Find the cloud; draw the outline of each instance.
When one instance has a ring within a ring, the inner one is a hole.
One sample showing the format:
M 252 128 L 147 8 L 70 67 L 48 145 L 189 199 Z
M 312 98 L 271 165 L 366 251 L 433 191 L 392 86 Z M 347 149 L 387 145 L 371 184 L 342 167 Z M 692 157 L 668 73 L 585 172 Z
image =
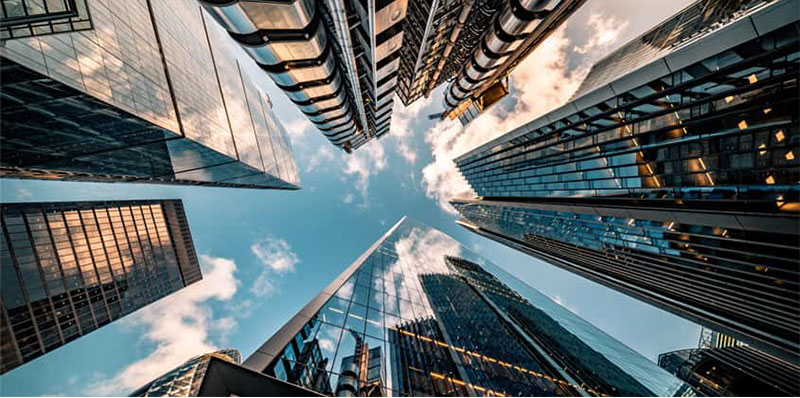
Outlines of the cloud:
M 253 283 L 250 290 L 255 295 L 262 298 L 270 297 L 278 292 L 279 288 L 276 284 L 274 278 L 276 274 L 280 275 L 294 272 L 295 266 L 300 260 L 296 253 L 293 252 L 289 244 L 285 240 L 271 237 L 268 237 L 251 245 L 251 251 L 259 260 L 264 267 Z
M 335 350 L 334 344 L 332 340 L 325 338 L 321 338 L 323 339 L 319 339 L 319 345 L 322 350 L 327 351 L 333 352 L 334 348 Z
M 279 288 L 275 284 L 273 280 L 273 276 L 269 273 L 265 271 L 262 271 L 255 280 L 252 285 L 250 291 L 255 295 L 262 298 L 267 298 L 272 296 L 278 292 Z
M 381 171 L 386 168 L 387 164 L 385 150 L 381 141 L 374 139 L 349 155 L 346 155 L 343 171 L 344 174 L 356 177 L 355 186 L 360 193 L 365 204 L 368 202 L 368 194 L 369 180 L 371 176 L 376 175 Z
M 437 123 L 425 133 L 425 142 L 430 145 L 434 161 L 423 167 L 422 174 L 426 196 L 437 201 L 441 208 L 450 213 L 456 212 L 448 203 L 451 198 L 476 195 L 455 166 L 453 159 L 565 103 L 577 88 L 588 71 L 590 63 L 610 46 L 615 44 L 620 33 L 627 25 L 605 15 L 593 14 L 588 24 L 587 43 L 577 47 L 566 35 L 564 26 L 555 32 L 514 69 L 510 78 L 511 95 L 463 128 L 458 121 L 447 120 Z M 580 57 L 577 67 L 569 68 L 574 54 L 569 51 L 575 47 L 590 54 Z
M 125 395 L 160 376 L 194 356 L 213 351 L 218 349 L 208 332 L 214 330 L 226 333 L 235 328 L 235 320 L 225 318 L 215 319 L 208 304 L 210 300 L 225 301 L 230 300 L 236 293 L 239 282 L 234 276 L 236 265 L 232 260 L 201 255 L 200 259 L 203 275 L 202 280 L 145 307 L 120 321 L 128 325 L 144 327 L 143 339 L 155 344 L 155 349 L 147 356 L 126 367 L 109 378 L 101 377 L 88 385 L 86 393 L 91 395 L 114 396 Z
M 293 144 L 298 143 L 302 143 L 307 134 L 311 131 L 315 130 L 314 127 L 308 119 L 304 117 L 300 118 L 292 119 L 285 123 L 284 124 L 287 133 L 291 138 Z
M 328 145 L 323 145 L 318 148 L 307 162 L 305 170 L 307 172 L 311 172 L 319 170 L 322 171 L 326 171 L 330 168 L 328 166 L 335 160 L 335 156 L 334 151 L 332 146 Z
M 251 251 L 265 267 L 277 273 L 281 273 L 293 272 L 295 264 L 299 263 L 299 258 L 291 249 L 290 245 L 285 240 L 270 237 L 251 245 Z
M 23 186 L 21 186 L 16 189 L 15 194 L 15 198 L 18 200 L 23 200 L 30 199 L 32 196 L 32 192 L 27 188 Z
M 392 141 L 392 145 L 396 152 L 408 163 L 413 165 L 416 161 L 417 157 L 416 149 L 412 145 L 414 134 L 413 122 L 419 121 L 422 113 L 432 102 L 432 97 L 419 99 L 405 108 L 397 98 L 394 104 L 394 108 L 392 114 L 392 121 L 390 129 L 390 136 Z
M 344 204 L 351 204 L 354 200 L 354 195 L 351 193 L 347 193 L 343 198 L 342 200 Z
M 576 314 L 578 314 L 578 310 L 573 306 L 569 304 L 565 303 L 559 295 L 556 295 L 553 299 L 557 304 L 566 309 Z
M 628 27 L 628 22 L 619 20 L 600 13 L 593 13 L 589 15 L 586 25 L 590 31 L 595 33 L 588 36 L 591 38 L 582 46 L 573 46 L 573 51 L 579 54 L 586 54 L 592 51 L 602 51 L 606 50 L 612 45 L 619 41 L 620 33 Z

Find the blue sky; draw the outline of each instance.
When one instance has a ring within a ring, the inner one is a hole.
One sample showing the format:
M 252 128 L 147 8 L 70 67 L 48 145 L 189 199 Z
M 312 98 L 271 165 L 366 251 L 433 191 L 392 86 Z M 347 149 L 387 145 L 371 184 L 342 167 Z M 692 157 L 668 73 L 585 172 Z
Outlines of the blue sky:
M 664 351 L 695 346 L 699 336 L 699 326 L 465 231 L 453 222 L 457 217 L 445 202 L 454 195 L 469 194 L 450 159 L 568 100 L 592 62 L 681 8 L 689 1 L 651 0 L 643 10 L 639 0 L 590 0 L 573 18 L 518 67 L 511 78 L 513 94 L 464 130 L 456 123 L 433 123 L 426 116 L 440 111 L 441 90 L 406 109 L 396 108 L 391 134 L 348 156 L 332 147 L 319 132 L 313 130 L 281 92 L 270 92 L 276 112 L 291 134 L 303 190 L 293 192 L 135 184 L 101 184 L 8 180 L 0 180 L 0 198 L 3 202 L 151 198 L 183 198 L 194 239 L 204 271 L 204 280 L 0 377 L 1 395 L 106 395 L 125 394 L 190 357 L 218 347 L 236 347 L 247 357 L 404 214 L 445 232 L 652 360 Z

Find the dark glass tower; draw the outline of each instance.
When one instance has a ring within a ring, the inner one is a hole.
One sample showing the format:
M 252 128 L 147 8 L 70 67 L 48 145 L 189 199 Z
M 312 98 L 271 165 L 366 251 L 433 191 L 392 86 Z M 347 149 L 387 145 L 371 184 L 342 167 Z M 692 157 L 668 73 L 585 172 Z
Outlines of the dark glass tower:
M 244 362 L 244 367 L 327 395 L 348 396 L 504 396 L 579 395 L 672 396 L 688 392 L 688 386 L 632 350 L 487 261 L 477 256 L 443 233 L 404 218 L 399 222 L 251 356 Z M 299 355 L 314 346 L 316 361 L 308 361 Z M 318 385 L 310 381 L 328 379 L 328 385 Z
M 272 111 L 272 103 L 267 93 L 268 79 L 247 54 L 213 20 L 195 0 L 95 1 L 78 0 L 2 1 L 0 33 L 0 94 L 0 177 L 112 182 L 145 182 L 267 189 L 298 189 L 298 176 L 288 135 Z M 7 27 L 8 20 L 28 22 L 25 26 Z
M 131 394 L 129 396 L 146 397 L 188 397 L 197 396 L 204 381 L 212 358 L 217 358 L 228 363 L 241 364 L 241 355 L 238 350 L 228 348 L 197 356 L 190 359 L 181 365 L 159 377 Z
M 203 278 L 202 277 L 181 200 L 134 200 L 130 201 L 30 203 L 2 204 L 1 261 L 2 267 L 2 321 L 0 332 L 2 363 L 1 374 L 8 371 L 151 303 Z
M 773 356 L 745 345 L 721 333 L 704 329 L 701 333 L 701 340 L 698 348 L 673 351 L 661 354 L 658 359 L 659 365 L 689 384 L 698 392 L 706 396 L 800 396 L 800 367 L 789 364 Z
M 798 55 L 798 0 L 727 2 L 699 1 L 596 63 L 571 102 L 456 159 L 457 166 L 479 197 L 451 202 L 463 217 L 459 222 L 470 230 L 728 335 L 794 363 L 800 362 L 800 205 L 799 128 Z

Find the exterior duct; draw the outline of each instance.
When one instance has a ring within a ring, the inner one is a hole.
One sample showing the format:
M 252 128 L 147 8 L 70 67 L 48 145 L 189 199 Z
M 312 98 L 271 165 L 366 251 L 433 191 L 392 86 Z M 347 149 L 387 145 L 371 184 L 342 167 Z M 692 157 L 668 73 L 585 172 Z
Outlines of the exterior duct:
M 491 28 L 485 35 L 459 74 L 445 92 L 444 103 L 447 109 L 455 108 L 460 102 L 468 98 L 470 93 L 493 75 L 493 71 L 507 61 L 510 55 L 520 46 L 523 41 L 538 25 L 544 10 L 551 0 L 510 0 L 505 9 L 494 20 Z
M 341 144 L 360 132 L 355 106 L 350 103 L 341 66 L 337 61 L 326 27 L 322 20 L 320 5 L 315 0 L 297 0 L 290 2 L 264 2 L 200 0 L 204 7 L 242 46 L 245 50 L 314 124 L 336 144 Z

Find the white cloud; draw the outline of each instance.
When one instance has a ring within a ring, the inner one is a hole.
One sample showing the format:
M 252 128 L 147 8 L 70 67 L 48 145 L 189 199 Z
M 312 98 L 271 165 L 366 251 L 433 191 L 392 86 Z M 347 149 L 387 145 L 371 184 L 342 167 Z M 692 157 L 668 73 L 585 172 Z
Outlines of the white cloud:
M 319 170 L 321 171 L 325 171 L 329 170 L 329 165 L 335 160 L 335 156 L 334 151 L 332 146 L 327 144 L 319 147 L 314 153 L 308 161 L 305 168 L 305 172 L 310 172 Z
M 284 124 L 287 134 L 292 138 L 292 143 L 302 143 L 308 132 L 316 130 L 311 123 L 307 118 L 303 117 L 301 118 L 292 119 L 285 123 Z
M 407 107 L 403 107 L 401 101 L 397 98 L 395 99 L 390 130 L 390 136 L 392 141 L 392 145 L 396 152 L 408 163 L 413 165 L 416 161 L 417 157 L 416 149 L 412 147 L 414 132 L 411 126 L 413 122 L 417 121 L 422 117 L 426 117 L 421 113 L 432 103 L 432 97 L 419 99 Z
M 250 291 L 255 295 L 261 298 L 268 298 L 272 296 L 277 293 L 279 289 L 274 282 L 272 274 L 265 271 L 262 271 L 255 280 L 252 285 Z
M 326 351 L 333 352 L 335 348 L 332 340 L 325 338 L 321 338 L 323 339 L 319 339 L 319 345 L 322 350 Z
M 595 33 L 589 36 L 589 40 L 582 46 L 573 46 L 573 51 L 579 54 L 586 54 L 592 51 L 605 51 L 612 45 L 618 42 L 620 33 L 628 27 L 628 21 L 621 21 L 604 14 L 598 13 L 590 14 L 586 23 L 588 29 Z
M 365 203 L 368 203 L 368 194 L 369 180 L 371 176 L 376 175 L 381 171 L 386 168 L 387 164 L 385 151 L 382 142 L 376 139 L 369 142 L 349 155 L 346 155 L 343 171 L 346 175 L 351 175 L 356 177 L 355 186 L 360 193 Z
M 155 344 L 155 349 L 147 356 L 126 367 L 110 378 L 101 378 L 88 385 L 87 394 L 109 396 L 127 395 L 132 391 L 195 356 L 218 349 L 209 334 L 210 330 L 227 332 L 235 328 L 235 320 L 223 318 L 215 320 L 207 302 L 211 300 L 228 301 L 235 295 L 239 282 L 235 278 L 236 264 L 229 259 L 211 257 L 203 255 L 200 259 L 204 279 L 139 310 L 121 321 L 128 325 L 146 327 L 142 338 Z
M 293 252 L 289 244 L 285 240 L 271 237 L 269 237 L 255 243 L 251 247 L 251 252 L 257 257 L 264 267 L 253 283 L 250 290 L 254 295 L 262 298 L 266 298 L 275 294 L 280 290 L 274 279 L 275 274 L 284 274 L 294 272 L 295 266 L 300 260 L 296 253 Z
M 556 295 L 553 299 L 557 304 L 572 312 L 576 314 L 578 314 L 578 310 L 573 306 L 564 302 L 562 298 L 558 295 Z
M 24 200 L 28 199 L 32 197 L 32 192 L 27 188 L 23 186 L 21 186 L 17 188 L 15 192 L 15 196 L 17 200 Z
M 351 193 L 347 193 L 343 198 L 342 200 L 344 204 L 351 204 L 354 200 L 354 195 Z
M 256 243 L 251 246 L 251 251 L 265 267 L 277 273 L 281 273 L 293 272 L 295 264 L 299 263 L 299 258 L 291 249 L 290 245 L 285 240 L 271 237 Z
M 448 203 L 451 198 L 476 196 L 455 166 L 453 159 L 565 103 L 577 88 L 588 70 L 591 56 L 583 57 L 581 64 L 576 68 L 568 68 L 570 49 L 576 46 L 565 35 L 563 27 L 555 32 L 514 69 L 510 81 L 513 105 L 510 110 L 503 106 L 507 99 L 473 121 L 464 129 L 458 121 L 447 120 L 438 123 L 426 132 L 424 141 L 430 145 L 434 161 L 423 168 L 423 185 L 429 198 L 436 199 L 443 210 L 452 213 L 456 212 Z M 626 25 L 603 15 L 595 14 L 588 25 L 590 42 L 579 48 L 596 56 L 616 42 L 620 32 Z

